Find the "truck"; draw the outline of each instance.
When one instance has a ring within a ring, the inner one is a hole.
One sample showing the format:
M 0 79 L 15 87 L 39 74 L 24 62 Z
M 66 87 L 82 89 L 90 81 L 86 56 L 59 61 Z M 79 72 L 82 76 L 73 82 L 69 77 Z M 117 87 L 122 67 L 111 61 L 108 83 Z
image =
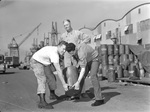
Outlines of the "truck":
M 3 54 L 0 54 L 0 72 L 6 73 L 4 72 L 6 72 L 6 68 L 5 59 Z
M 20 63 L 19 62 L 19 57 L 13 56 L 14 57 L 8 56 L 5 57 L 5 62 L 8 68 L 13 67 L 14 68 L 19 67 Z

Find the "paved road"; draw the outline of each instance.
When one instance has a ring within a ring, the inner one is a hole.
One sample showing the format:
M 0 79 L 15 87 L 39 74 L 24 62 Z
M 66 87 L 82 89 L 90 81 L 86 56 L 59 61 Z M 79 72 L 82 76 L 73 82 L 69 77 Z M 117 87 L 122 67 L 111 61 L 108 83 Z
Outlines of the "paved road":
M 0 73 L 0 111 L 3 112 L 56 112 L 107 112 L 150 112 L 150 87 L 148 86 L 136 85 L 125 85 L 122 83 L 109 83 L 105 81 L 100 82 L 101 84 L 103 95 L 105 98 L 105 104 L 101 106 L 96 107 L 92 107 L 90 106 L 93 101 L 89 98 L 85 99 L 81 99 L 81 100 L 77 102 L 69 101 L 60 101 L 50 100 L 48 99 L 49 93 L 49 91 L 47 91 L 47 99 L 46 97 L 47 102 L 49 102 L 53 104 L 54 108 L 53 110 L 49 110 L 39 109 L 37 107 L 38 98 L 36 95 L 36 91 L 37 85 L 35 76 L 34 76 L 32 71 L 28 70 L 10 69 L 8 69 L 6 74 L 4 74 Z M 56 94 L 61 95 L 65 94 L 64 93 L 62 86 L 59 80 L 57 81 L 58 88 L 56 92 Z M 89 90 L 93 91 L 90 80 L 87 77 L 86 82 L 86 90 L 91 89 Z M 92 94 L 90 94 L 91 98 Z

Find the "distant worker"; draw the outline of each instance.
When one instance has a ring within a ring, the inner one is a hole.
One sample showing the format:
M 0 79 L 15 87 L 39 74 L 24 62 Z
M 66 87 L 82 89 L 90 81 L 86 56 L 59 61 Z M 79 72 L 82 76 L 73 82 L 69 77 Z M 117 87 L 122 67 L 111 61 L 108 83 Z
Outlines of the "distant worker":
M 97 74 L 100 63 L 100 57 L 97 51 L 98 50 L 95 50 L 90 46 L 84 43 L 83 43 L 76 48 L 76 47 L 73 43 L 69 43 L 67 46 L 66 50 L 70 55 L 74 55 L 77 54 L 78 56 L 78 60 L 80 61 L 78 61 L 80 68 L 81 66 L 81 72 L 80 70 L 79 76 L 76 82 L 72 87 L 74 87 L 74 89 L 78 90 L 82 88 L 82 84 L 86 77 L 89 73 L 90 71 L 90 75 L 91 79 L 90 77 L 94 90 L 95 99 L 96 101 L 90 106 L 98 106 L 104 104 L 104 100 L 102 96 L 100 84 L 98 79 Z
M 45 89 L 46 85 L 46 79 L 45 70 L 45 66 L 48 66 L 52 64 L 54 65 L 58 74 L 58 78 L 59 77 L 61 81 L 65 91 L 69 90 L 68 89 L 68 85 L 65 81 L 63 76 L 62 71 L 60 67 L 59 60 L 59 55 L 63 55 L 65 52 L 66 47 L 67 43 L 68 42 L 62 41 L 57 45 L 59 46 L 46 46 L 42 48 L 33 55 L 30 61 L 31 67 L 37 79 L 38 86 L 37 90 L 37 94 L 39 97 L 40 101 L 38 105 L 39 108 L 52 109 L 53 109 L 53 106 L 52 105 L 47 103 L 45 99 L 46 87 Z M 49 75 L 53 75 L 51 69 L 49 69 L 50 73 Z M 54 80 L 56 79 L 51 79 L 51 81 Z M 53 78 L 55 77 L 50 77 Z
M 63 33 L 60 39 L 61 40 L 63 40 L 69 43 L 73 43 L 77 46 L 82 43 L 88 43 L 90 40 L 89 36 L 78 30 L 73 30 L 72 26 L 71 25 L 71 21 L 68 19 L 67 19 L 63 21 L 63 24 L 66 31 L 67 32 Z M 67 81 L 70 87 L 71 85 L 72 87 L 72 81 L 73 83 L 75 79 L 74 78 L 73 80 L 71 75 L 73 75 L 72 72 L 76 73 L 74 72 L 77 72 L 73 70 L 77 70 L 73 67 L 78 67 L 77 65 L 77 61 L 75 56 L 73 57 L 67 52 L 65 52 L 64 57 L 64 68 L 66 69 L 64 69 L 66 72 L 67 77 Z M 86 98 L 86 95 L 85 94 L 81 95 L 84 97 L 85 96 Z

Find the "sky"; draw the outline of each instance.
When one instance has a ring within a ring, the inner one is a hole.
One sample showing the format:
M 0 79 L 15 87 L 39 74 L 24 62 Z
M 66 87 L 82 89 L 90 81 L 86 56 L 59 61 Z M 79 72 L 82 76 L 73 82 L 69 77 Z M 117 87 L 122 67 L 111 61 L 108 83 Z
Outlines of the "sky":
M 117 19 L 121 18 L 124 14 L 134 7 L 143 3 L 145 3 L 150 2 L 150 0 L 1 0 L 0 3 L 0 51 L 3 52 L 8 52 L 8 45 L 13 37 L 17 37 L 15 38 L 18 44 L 39 24 L 42 23 L 38 31 L 35 31 L 20 47 L 20 53 L 21 61 L 24 57 L 26 52 L 29 51 L 32 46 L 33 41 L 34 37 L 38 39 L 38 42 L 44 39 L 44 32 L 47 37 L 48 34 L 51 30 L 52 21 L 57 22 L 58 32 L 61 33 L 57 36 L 59 36 L 65 31 L 62 23 L 64 19 L 69 19 L 71 20 L 73 29 L 79 29 L 83 27 L 84 26 L 93 28 L 94 27 L 100 22 L 105 19 Z M 85 31 L 85 33 L 90 34 L 94 33 L 90 31 Z M 17 36 L 21 34 L 23 35 L 21 36 Z

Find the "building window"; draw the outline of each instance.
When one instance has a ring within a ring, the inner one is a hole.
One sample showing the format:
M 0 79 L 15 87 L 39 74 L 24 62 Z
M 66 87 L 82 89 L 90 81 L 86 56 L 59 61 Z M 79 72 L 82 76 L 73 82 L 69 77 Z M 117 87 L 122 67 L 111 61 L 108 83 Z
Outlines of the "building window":
M 104 21 L 104 26 L 105 28 L 106 24 Z
M 138 40 L 137 43 L 138 45 L 142 45 L 142 38 Z
M 133 32 L 133 24 L 129 24 L 129 25 L 125 27 L 124 32 L 127 36 L 127 34 L 132 34 Z
M 119 28 L 116 28 L 115 32 L 116 34 L 116 38 L 120 37 L 119 36 Z
M 102 36 L 101 34 L 97 34 L 99 35 L 95 35 L 94 39 L 94 43 L 95 42 L 99 40 L 101 40 Z
M 147 20 L 140 21 L 140 31 L 145 31 L 150 29 L 150 19 L 145 19 Z
M 141 9 L 139 7 L 138 12 L 138 14 L 141 14 Z
M 106 34 L 106 39 L 110 39 L 112 35 L 111 32 L 112 31 L 107 31 Z

